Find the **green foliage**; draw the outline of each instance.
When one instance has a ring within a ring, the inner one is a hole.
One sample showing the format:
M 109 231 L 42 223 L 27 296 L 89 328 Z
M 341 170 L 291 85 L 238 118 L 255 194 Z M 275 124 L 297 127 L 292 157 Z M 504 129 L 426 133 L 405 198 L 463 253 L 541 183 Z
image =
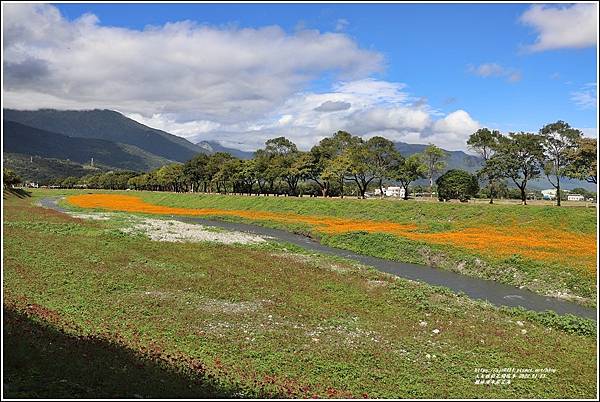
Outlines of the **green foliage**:
M 596 337 L 597 335 L 597 326 L 594 320 L 584 318 L 576 316 L 570 314 L 560 315 L 552 311 L 539 312 L 529 311 L 522 308 L 502 308 L 502 311 L 512 317 L 523 318 L 540 324 L 545 327 L 555 329 L 569 333 L 583 336 Z
M 510 133 L 508 137 L 500 137 L 496 154 L 486 162 L 487 167 L 486 172 L 492 174 L 496 177 L 503 177 L 510 178 L 512 181 L 520 190 L 522 203 L 525 204 L 527 199 L 526 193 L 527 183 L 540 175 L 542 167 L 540 163 L 543 157 L 542 138 L 538 135 L 531 133 L 519 132 L 521 133 Z
M 426 174 L 429 181 L 430 186 L 429 190 L 431 194 L 433 190 L 433 179 L 435 175 L 441 173 L 444 168 L 445 168 L 446 164 L 445 160 L 447 156 L 445 152 L 440 148 L 433 144 L 429 144 L 423 152 L 421 157 L 424 165 L 426 166 Z
M 72 137 L 20 124 L 13 121 L 3 120 L 3 127 L 4 151 L 7 152 L 24 154 L 41 157 L 73 161 L 80 164 L 90 164 L 93 157 L 94 163 L 101 167 L 119 169 L 143 170 L 154 169 L 172 161 L 150 153 L 133 145 L 119 143 L 97 138 L 81 138 L 76 136 Z
M 4 169 L 3 170 L 3 187 L 6 188 L 11 187 L 18 184 L 22 182 L 22 180 L 13 170 L 6 168 Z
M 574 146 L 570 151 L 567 156 L 569 163 L 565 169 L 565 173 L 567 177 L 583 180 L 592 183 L 597 184 L 597 139 L 589 138 L 579 138 Z
M 476 195 L 479 190 L 479 186 L 476 177 L 465 171 L 459 170 L 449 170 L 436 180 L 439 201 L 447 201 L 451 199 L 458 199 L 462 202 L 465 202 Z
M 408 188 L 411 183 L 421 178 L 424 178 L 427 173 L 427 169 L 422 160 L 422 156 L 418 154 L 414 154 L 406 158 L 400 158 L 397 165 L 393 169 L 392 178 L 400 182 L 405 191 L 404 199 L 408 199 Z

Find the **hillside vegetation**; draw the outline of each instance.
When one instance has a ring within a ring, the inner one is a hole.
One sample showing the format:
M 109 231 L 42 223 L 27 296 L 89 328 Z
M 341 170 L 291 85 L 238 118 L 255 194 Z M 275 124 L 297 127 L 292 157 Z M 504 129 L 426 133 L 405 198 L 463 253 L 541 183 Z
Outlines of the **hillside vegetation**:
M 76 162 L 52 158 L 47 158 L 22 154 L 3 152 L 4 168 L 12 169 L 19 177 L 25 181 L 31 181 L 42 184 L 46 184 L 58 177 L 82 177 L 91 173 L 99 173 L 108 169 L 100 165 L 96 164 L 95 168 Z
M 172 161 L 145 151 L 133 145 L 117 143 L 101 139 L 72 137 L 31 127 L 11 121 L 3 120 L 4 152 L 24 154 L 41 157 L 74 161 L 78 163 L 90 163 L 92 157 L 97 164 L 113 168 L 143 171 L 150 170 L 172 162 Z
M 192 158 L 197 154 L 206 151 L 185 139 L 157 129 L 151 128 L 124 116 L 116 111 L 108 110 L 67 111 L 47 109 L 31 111 L 24 111 L 4 109 L 4 119 L 20 123 L 32 127 L 72 137 L 100 139 L 117 143 L 129 144 L 147 152 L 169 160 L 183 162 Z

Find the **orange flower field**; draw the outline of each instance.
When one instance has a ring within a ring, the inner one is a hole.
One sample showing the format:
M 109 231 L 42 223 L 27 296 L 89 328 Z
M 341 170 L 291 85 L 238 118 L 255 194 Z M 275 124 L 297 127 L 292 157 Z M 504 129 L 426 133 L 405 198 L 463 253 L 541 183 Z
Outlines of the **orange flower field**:
M 357 231 L 376 233 L 386 233 L 428 243 L 449 245 L 495 257 L 507 257 L 516 254 L 535 260 L 558 262 L 568 265 L 585 266 L 591 273 L 595 273 L 597 247 L 595 236 L 572 233 L 553 228 L 542 228 L 534 229 L 516 225 L 500 227 L 474 227 L 453 231 L 430 233 L 424 233 L 414 224 L 405 224 L 388 221 L 359 220 L 322 216 L 310 216 L 290 213 L 206 208 L 198 209 L 172 207 L 150 204 L 135 196 L 114 194 L 87 194 L 68 196 L 67 201 L 76 207 L 102 209 L 106 210 L 164 215 L 197 216 L 234 216 L 256 221 L 274 221 L 284 223 L 292 223 L 308 224 L 320 233 L 333 234 Z

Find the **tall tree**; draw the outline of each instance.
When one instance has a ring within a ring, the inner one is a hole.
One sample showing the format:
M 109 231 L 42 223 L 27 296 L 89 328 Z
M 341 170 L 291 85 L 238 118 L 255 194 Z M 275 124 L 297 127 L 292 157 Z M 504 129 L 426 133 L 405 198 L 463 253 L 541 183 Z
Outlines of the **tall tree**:
M 433 179 L 436 174 L 441 173 L 446 166 L 444 159 L 446 158 L 446 153 L 442 149 L 438 147 L 433 144 L 429 144 L 425 149 L 422 154 L 422 159 L 427 169 L 427 177 L 429 181 L 429 188 L 430 196 L 433 197 Z
M 360 139 L 350 146 L 347 151 L 347 155 L 350 162 L 349 169 L 349 176 L 356 184 L 360 198 L 365 198 L 366 191 L 370 183 L 376 178 L 379 171 L 374 162 L 375 156 L 368 143 L 361 139 Z
M 344 198 L 344 184 L 346 176 L 349 174 L 352 162 L 346 152 L 342 154 L 337 156 L 330 161 L 325 167 L 322 174 L 323 179 L 331 183 L 335 183 L 339 185 L 340 191 L 340 198 Z
M 370 160 L 373 165 L 373 174 L 377 179 L 381 197 L 384 197 L 383 184 L 383 180 L 388 179 L 392 176 L 394 167 L 397 166 L 400 161 L 400 153 L 396 150 L 393 142 L 381 136 L 376 136 L 369 139 L 366 143 L 370 157 Z
M 276 174 L 288 184 L 288 194 L 293 196 L 297 195 L 297 188 L 299 180 L 303 178 L 306 173 L 307 165 L 309 161 L 307 156 L 300 152 L 292 141 L 284 137 L 279 137 L 266 141 L 265 152 L 270 158 L 272 173 Z
M 210 179 L 208 177 L 207 167 L 209 160 L 209 156 L 205 154 L 199 154 L 193 158 L 185 163 L 183 168 L 184 174 L 189 182 L 191 186 L 191 192 L 199 191 L 202 183 L 204 187 L 202 191 L 206 191 L 207 183 Z
M 21 179 L 13 170 L 9 169 L 3 169 L 3 187 L 6 188 L 12 187 L 22 181 Z
M 427 170 L 421 159 L 421 155 L 417 154 L 413 154 L 407 158 L 400 157 L 399 162 L 395 168 L 392 178 L 400 182 L 401 185 L 404 189 L 404 199 L 408 200 L 408 188 L 411 183 L 421 178 L 425 178 Z
M 541 142 L 543 149 L 542 162 L 545 174 L 552 185 L 556 188 L 557 194 L 556 198 L 557 206 L 561 206 L 561 194 L 560 179 L 566 175 L 570 162 L 569 156 L 577 145 L 582 136 L 582 131 L 571 128 L 569 124 L 563 121 L 557 121 L 557 122 L 549 124 L 540 129 Z
M 570 162 L 565 173 L 567 177 L 588 181 L 586 182 L 597 184 L 597 140 L 592 138 L 582 138 L 577 141 L 576 147 L 572 149 L 568 157 Z
M 493 171 L 489 169 L 486 171 L 485 167 L 486 164 L 494 155 L 498 146 L 498 142 L 501 135 L 499 131 L 495 130 L 490 130 L 487 128 L 481 128 L 470 136 L 467 142 L 468 147 L 479 155 L 484 160 L 484 166 L 478 173 L 478 177 L 483 177 L 487 180 L 490 191 L 490 199 L 489 203 L 492 204 L 496 193 L 495 184 L 497 179 L 496 175 L 491 174 Z
M 344 165 L 342 160 L 338 160 L 332 170 L 331 165 L 338 158 L 354 143 L 359 139 L 344 131 L 338 131 L 331 137 L 327 137 L 323 139 L 311 149 L 312 163 L 308 171 L 307 178 L 315 182 L 320 187 L 323 197 L 327 196 L 334 182 L 340 183 L 338 174 L 340 169 Z M 343 179 L 347 171 L 343 169 L 344 171 L 341 177 L 341 187 L 343 188 Z
M 510 178 L 520 190 L 522 204 L 527 205 L 527 196 L 526 192 L 527 184 L 530 180 L 537 178 L 541 172 L 541 168 L 540 161 L 543 155 L 543 149 L 540 136 L 533 133 L 519 132 L 521 133 L 510 133 L 508 137 L 501 137 L 496 155 L 491 158 L 489 162 L 492 161 L 498 171 L 502 171 L 504 176 Z

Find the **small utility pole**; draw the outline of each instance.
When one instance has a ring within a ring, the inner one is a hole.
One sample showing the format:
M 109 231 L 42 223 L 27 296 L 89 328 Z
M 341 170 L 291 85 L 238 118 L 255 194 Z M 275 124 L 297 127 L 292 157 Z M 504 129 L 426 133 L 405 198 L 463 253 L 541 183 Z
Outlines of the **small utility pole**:
M 91 167 L 95 166 L 94 165 L 94 160 L 92 156 L 91 161 Z

